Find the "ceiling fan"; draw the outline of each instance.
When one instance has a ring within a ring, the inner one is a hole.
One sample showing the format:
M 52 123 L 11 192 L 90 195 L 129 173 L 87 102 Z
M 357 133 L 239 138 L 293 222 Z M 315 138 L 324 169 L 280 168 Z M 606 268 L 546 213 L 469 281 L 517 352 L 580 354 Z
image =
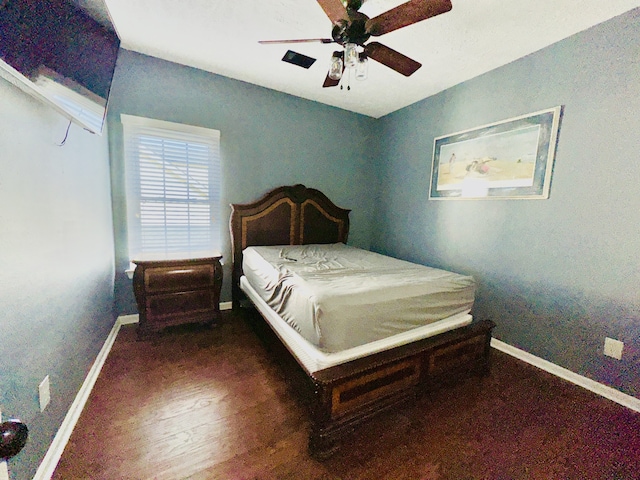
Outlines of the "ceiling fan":
M 331 66 L 322 87 L 330 87 L 338 85 L 345 68 L 356 68 L 356 78 L 365 79 L 366 75 L 367 58 L 370 58 L 406 76 L 410 76 L 421 67 L 420 63 L 376 41 L 367 43 L 371 36 L 376 37 L 450 11 L 452 7 L 451 0 L 410 0 L 375 17 L 371 18 L 359 11 L 364 0 L 317 0 L 320 5 L 333 24 L 331 38 L 296 39 L 290 40 L 270 40 L 260 41 L 261 44 L 318 42 L 327 44 L 336 43 L 344 47 L 343 51 L 333 52 Z

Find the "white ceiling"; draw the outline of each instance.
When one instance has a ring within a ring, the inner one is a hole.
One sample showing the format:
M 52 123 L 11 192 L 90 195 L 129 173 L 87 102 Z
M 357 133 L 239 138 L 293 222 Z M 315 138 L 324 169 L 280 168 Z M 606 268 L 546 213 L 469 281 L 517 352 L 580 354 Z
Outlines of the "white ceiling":
M 124 48 L 215 73 L 377 118 L 439 92 L 639 6 L 640 0 L 452 0 L 452 11 L 376 38 L 380 42 L 423 64 L 412 77 L 405 77 L 376 62 L 369 62 L 369 78 L 364 81 L 351 80 L 351 89 L 322 88 L 330 58 L 337 44 L 308 43 L 291 45 L 259 45 L 258 40 L 330 37 L 332 24 L 316 0 L 104 0 Z M 405 0 L 367 0 L 360 11 L 371 18 L 400 4 Z M 288 49 L 316 58 L 315 64 L 309 70 L 280 61 Z M 103 0 L 78 0 L 89 7 L 98 3 Z

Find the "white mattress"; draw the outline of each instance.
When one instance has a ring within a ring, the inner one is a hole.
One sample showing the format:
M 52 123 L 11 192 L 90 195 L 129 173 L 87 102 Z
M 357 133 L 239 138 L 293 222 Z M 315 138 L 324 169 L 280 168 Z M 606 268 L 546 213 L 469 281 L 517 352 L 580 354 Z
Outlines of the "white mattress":
M 475 283 L 472 277 L 407 262 L 341 244 L 296 246 L 250 247 L 243 252 L 243 269 L 245 280 L 260 299 L 314 348 L 326 354 L 340 352 L 416 329 L 461 313 L 466 315 L 472 307 L 475 291 Z
M 471 323 L 473 319 L 469 313 L 463 312 L 439 321 L 382 339 L 335 353 L 323 352 L 302 337 L 297 331 L 292 328 L 272 309 L 266 303 L 248 282 L 244 275 L 240 280 L 240 287 L 251 300 L 287 348 L 297 359 L 299 363 L 309 374 L 362 357 L 443 333 Z

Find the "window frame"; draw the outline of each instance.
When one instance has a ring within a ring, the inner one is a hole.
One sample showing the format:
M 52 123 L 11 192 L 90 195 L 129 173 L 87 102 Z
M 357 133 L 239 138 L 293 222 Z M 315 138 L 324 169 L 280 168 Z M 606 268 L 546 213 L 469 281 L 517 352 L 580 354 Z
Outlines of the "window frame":
M 221 184 L 220 131 L 212 129 L 125 114 L 121 114 L 123 137 L 127 214 L 127 235 L 130 260 L 158 260 L 211 257 L 219 255 L 221 243 Z M 201 187 L 207 177 L 206 196 Z M 196 238 L 199 234 L 200 243 Z

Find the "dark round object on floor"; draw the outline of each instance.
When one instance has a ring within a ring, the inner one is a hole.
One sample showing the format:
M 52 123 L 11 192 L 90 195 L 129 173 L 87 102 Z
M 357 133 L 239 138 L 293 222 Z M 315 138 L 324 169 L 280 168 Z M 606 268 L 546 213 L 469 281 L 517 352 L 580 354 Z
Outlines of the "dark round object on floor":
M 28 430 L 27 425 L 16 419 L 11 419 L 0 424 L 0 460 L 6 460 L 14 456 L 20 452 L 25 445 L 28 437 Z

